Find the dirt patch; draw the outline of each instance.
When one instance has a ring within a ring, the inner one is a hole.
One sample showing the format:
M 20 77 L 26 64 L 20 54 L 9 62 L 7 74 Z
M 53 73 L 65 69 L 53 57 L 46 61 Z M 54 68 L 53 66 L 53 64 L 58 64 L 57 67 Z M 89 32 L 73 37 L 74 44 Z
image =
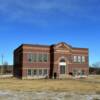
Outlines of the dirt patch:
M 100 77 L 98 76 L 97 78 L 91 77 L 90 77 L 86 79 L 74 79 L 58 80 L 48 80 L 50 79 L 42 80 L 27 80 L 11 79 L 1 79 L 0 82 L 0 100 L 100 100 Z
M 38 92 L 34 92 L 30 91 L 32 92 L 26 91 L 28 92 L 18 91 L 0 91 L 0 100 L 100 100 L 100 95 L 94 94 L 96 93 L 92 94 L 94 93 L 90 94 L 78 94 L 70 92 L 52 92 L 48 91 L 50 92 L 46 91 Z

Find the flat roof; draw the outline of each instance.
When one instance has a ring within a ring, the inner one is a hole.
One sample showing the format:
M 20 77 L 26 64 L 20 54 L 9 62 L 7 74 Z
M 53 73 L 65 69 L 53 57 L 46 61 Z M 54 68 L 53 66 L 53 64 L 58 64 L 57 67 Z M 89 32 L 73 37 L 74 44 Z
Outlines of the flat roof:
M 39 47 L 47 47 L 47 48 L 52 46 L 56 46 L 62 43 L 63 43 L 68 46 L 74 50 L 78 50 L 76 49 L 83 50 L 88 50 L 88 48 L 85 48 L 73 47 L 70 45 L 64 42 L 60 42 L 60 43 L 49 45 L 36 44 L 22 44 L 17 48 L 13 51 L 19 50 L 18 49 L 23 47 L 24 46 Z

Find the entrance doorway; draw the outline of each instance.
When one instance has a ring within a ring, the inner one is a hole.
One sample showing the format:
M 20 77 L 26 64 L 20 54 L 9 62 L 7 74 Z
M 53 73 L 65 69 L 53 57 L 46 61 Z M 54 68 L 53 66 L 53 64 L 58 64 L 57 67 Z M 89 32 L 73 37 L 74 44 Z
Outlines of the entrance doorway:
M 65 70 L 66 68 L 65 67 L 67 66 L 63 65 L 60 65 L 60 74 L 65 74 L 66 71 Z
M 64 74 L 62 75 L 66 74 L 66 63 L 65 58 L 61 58 L 59 65 L 60 73 L 60 75 Z

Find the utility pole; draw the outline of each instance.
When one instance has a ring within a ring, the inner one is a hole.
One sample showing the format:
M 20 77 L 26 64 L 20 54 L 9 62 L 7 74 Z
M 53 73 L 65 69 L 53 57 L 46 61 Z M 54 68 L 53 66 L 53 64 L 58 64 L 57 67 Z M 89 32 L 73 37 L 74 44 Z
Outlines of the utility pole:
M 2 59 L 2 66 L 3 64 L 4 54 L 3 56 L 3 54 L 1 55 Z
M 1 58 L 1 64 L 2 62 L 1 70 L 1 74 L 3 74 L 3 65 L 4 55 L 2 53 Z

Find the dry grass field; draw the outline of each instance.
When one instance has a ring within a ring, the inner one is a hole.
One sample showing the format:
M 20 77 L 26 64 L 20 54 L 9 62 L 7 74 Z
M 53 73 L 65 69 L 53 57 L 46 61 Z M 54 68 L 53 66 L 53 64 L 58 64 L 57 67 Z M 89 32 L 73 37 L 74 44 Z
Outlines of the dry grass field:
M 74 79 L 58 80 L 51 80 L 47 79 L 43 80 L 27 80 L 13 79 L 15 78 L 9 79 L 0 79 L 0 90 L 6 90 L 21 91 L 53 91 L 62 92 L 60 91 L 65 92 L 69 92 L 84 93 L 95 92 L 100 94 L 100 76 L 94 77 L 93 79 L 92 75 L 90 78 L 84 79 Z

